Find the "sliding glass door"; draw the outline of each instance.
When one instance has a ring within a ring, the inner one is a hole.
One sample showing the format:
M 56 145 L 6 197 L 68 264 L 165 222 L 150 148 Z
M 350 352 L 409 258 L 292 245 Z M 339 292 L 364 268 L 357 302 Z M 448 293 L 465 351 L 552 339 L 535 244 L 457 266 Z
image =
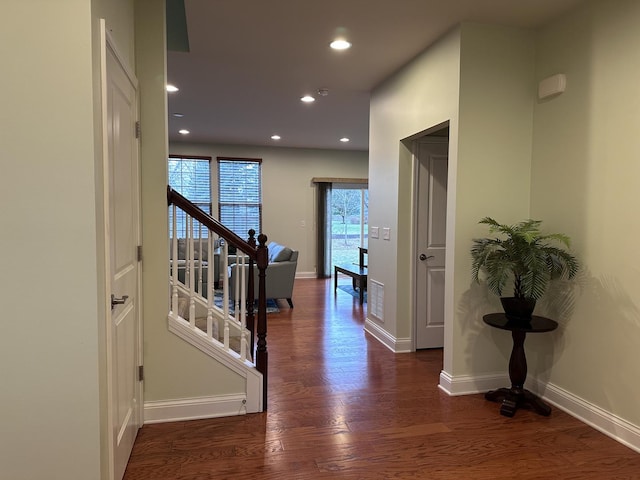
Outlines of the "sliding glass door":
M 333 183 L 330 198 L 330 212 L 331 240 L 329 245 L 331 264 L 357 264 L 359 259 L 358 247 L 368 247 L 368 190 L 367 185 L 339 184 Z
M 318 278 L 326 278 L 331 276 L 333 272 L 333 266 L 339 264 L 359 264 L 359 247 L 368 248 L 368 185 L 366 179 L 352 179 L 349 183 L 342 179 L 317 178 L 312 180 L 317 186 L 317 272 Z

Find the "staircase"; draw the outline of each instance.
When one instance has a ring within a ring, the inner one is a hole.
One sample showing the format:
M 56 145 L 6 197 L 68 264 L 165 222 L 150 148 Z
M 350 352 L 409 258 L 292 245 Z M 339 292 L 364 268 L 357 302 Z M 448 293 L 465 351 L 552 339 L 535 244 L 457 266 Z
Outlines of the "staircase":
M 246 413 L 266 411 L 267 399 L 267 369 L 268 365 L 265 284 L 268 253 L 266 245 L 267 236 L 260 234 L 256 245 L 255 232 L 250 229 L 248 240 L 244 240 L 168 186 L 167 195 L 170 212 L 170 280 L 171 305 L 168 317 L 169 330 L 246 379 L 247 391 Z M 233 263 L 250 267 L 238 269 L 242 274 L 237 278 L 234 286 L 235 296 L 230 298 L 228 268 Z M 258 286 L 254 285 L 254 276 L 245 274 L 258 268 Z M 257 304 L 246 300 L 255 298 L 255 287 L 259 290 Z

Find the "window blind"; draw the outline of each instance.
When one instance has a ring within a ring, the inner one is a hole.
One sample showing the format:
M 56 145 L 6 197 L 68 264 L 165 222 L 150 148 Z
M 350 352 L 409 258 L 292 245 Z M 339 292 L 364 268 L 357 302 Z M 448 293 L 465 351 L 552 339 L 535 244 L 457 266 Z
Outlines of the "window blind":
M 208 214 L 212 214 L 211 188 L 210 157 L 199 157 L 171 156 L 168 160 L 168 184 L 175 190 Z M 185 238 L 186 234 L 186 221 L 184 212 L 178 211 L 176 220 L 178 229 L 178 238 Z M 199 229 L 197 225 L 194 225 L 194 235 L 199 237 Z M 202 236 L 206 237 L 207 230 L 203 229 Z M 170 208 L 170 216 L 169 221 L 173 222 Z
M 261 160 L 218 157 L 219 201 L 219 218 L 221 222 L 240 237 L 246 239 L 248 235 L 248 230 L 253 229 L 257 233 L 261 232 Z

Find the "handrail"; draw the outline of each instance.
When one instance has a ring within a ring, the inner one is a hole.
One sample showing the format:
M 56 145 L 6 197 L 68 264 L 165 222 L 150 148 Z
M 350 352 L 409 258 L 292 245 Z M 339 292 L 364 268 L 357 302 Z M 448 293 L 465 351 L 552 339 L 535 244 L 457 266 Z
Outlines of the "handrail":
M 243 251 L 253 260 L 257 260 L 256 246 L 251 246 L 248 242 L 226 227 L 217 220 L 196 206 L 178 192 L 167 186 L 167 199 L 169 205 L 174 204 L 197 220 L 203 225 L 221 237 L 225 238 L 228 243 Z
M 191 217 L 226 241 L 228 245 L 232 245 L 241 251 L 248 259 L 248 281 L 246 309 L 246 324 L 251 334 L 251 351 L 255 348 L 253 362 L 257 371 L 263 375 L 263 409 L 266 410 L 267 404 L 267 380 L 268 366 L 266 304 L 266 270 L 268 266 L 268 259 L 267 236 L 262 233 L 258 235 L 258 245 L 256 245 L 255 233 L 254 229 L 248 230 L 249 238 L 247 242 L 169 186 L 167 186 L 167 197 L 168 205 L 175 205 Z M 253 275 L 254 263 L 258 270 L 258 302 L 257 313 L 254 309 L 255 288 Z M 175 291 L 175 303 L 172 298 L 172 305 L 177 303 L 177 290 Z M 175 247 L 173 258 L 177 258 L 177 245 Z M 211 274 L 211 267 L 207 273 Z

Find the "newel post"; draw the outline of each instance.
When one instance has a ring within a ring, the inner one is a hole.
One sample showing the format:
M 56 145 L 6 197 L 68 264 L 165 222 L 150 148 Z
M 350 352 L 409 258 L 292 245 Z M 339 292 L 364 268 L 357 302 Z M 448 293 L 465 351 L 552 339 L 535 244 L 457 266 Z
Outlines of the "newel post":
M 246 321 L 247 327 L 250 332 L 250 352 L 252 360 L 255 360 L 255 321 L 254 308 L 255 300 L 254 261 L 252 257 L 249 257 L 248 274 L 247 300 L 246 302 L 247 312 Z M 248 232 L 249 236 L 248 241 L 249 244 L 255 251 L 256 247 L 255 230 L 251 229 Z
M 257 341 L 256 364 L 257 370 L 263 374 L 263 409 L 267 410 L 267 385 L 268 357 L 266 337 L 267 333 L 266 304 L 266 271 L 268 264 L 268 248 L 266 247 L 267 237 L 263 233 L 258 236 L 257 258 L 258 276 L 258 302 Z

